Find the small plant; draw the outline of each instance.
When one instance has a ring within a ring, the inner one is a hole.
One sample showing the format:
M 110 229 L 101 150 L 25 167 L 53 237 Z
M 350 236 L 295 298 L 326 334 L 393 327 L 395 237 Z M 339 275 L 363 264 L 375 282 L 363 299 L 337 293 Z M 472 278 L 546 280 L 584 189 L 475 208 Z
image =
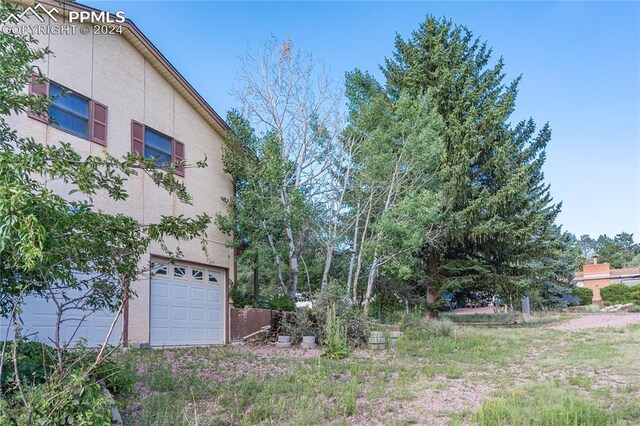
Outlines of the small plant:
M 286 295 L 283 295 L 272 298 L 268 304 L 269 309 L 282 311 L 293 312 L 295 311 L 295 302 L 290 298 Z
M 332 359 L 341 359 L 347 357 L 350 353 L 347 339 L 346 330 L 339 319 L 336 315 L 335 304 L 327 308 L 327 313 L 325 329 L 325 338 L 326 350 L 321 356 Z
M 590 304 L 586 306 L 586 311 L 590 313 L 595 313 L 600 312 L 600 308 L 598 305 L 592 304 Z
M 432 335 L 436 337 L 449 336 L 454 332 L 455 328 L 454 323 L 448 319 L 441 319 L 439 320 L 435 320 L 427 322 L 427 331 Z
M 283 321 L 282 329 L 284 334 L 291 336 L 293 344 L 301 342 L 303 336 L 317 336 L 316 324 L 315 324 L 312 312 L 308 309 L 304 309 L 294 315 L 290 315 L 287 321 Z

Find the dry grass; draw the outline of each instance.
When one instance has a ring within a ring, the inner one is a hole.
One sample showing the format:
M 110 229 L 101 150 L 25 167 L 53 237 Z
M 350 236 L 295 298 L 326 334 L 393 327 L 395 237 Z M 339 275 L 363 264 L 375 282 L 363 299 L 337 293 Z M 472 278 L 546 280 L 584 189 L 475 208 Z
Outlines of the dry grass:
M 608 328 L 585 331 L 556 330 L 549 327 L 493 328 L 460 327 L 450 336 L 433 337 L 420 330 L 408 331 L 396 349 L 382 352 L 355 350 L 349 358 L 337 361 L 319 358 L 320 351 L 280 350 L 273 347 L 228 347 L 164 350 L 136 350 L 121 355 L 122 361 L 133 364 L 138 372 L 138 395 L 126 400 L 125 421 L 129 424 L 178 425 L 183 424 L 213 425 L 234 424 L 475 424 L 499 425 L 506 424 L 636 424 L 640 414 L 640 367 L 637 356 L 640 351 L 640 324 L 623 328 Z

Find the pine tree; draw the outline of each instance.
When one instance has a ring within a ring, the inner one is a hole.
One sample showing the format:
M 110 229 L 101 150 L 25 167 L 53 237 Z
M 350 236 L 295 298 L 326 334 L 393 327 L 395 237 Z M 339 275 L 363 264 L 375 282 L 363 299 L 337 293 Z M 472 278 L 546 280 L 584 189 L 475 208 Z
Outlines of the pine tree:
M 546 146 L 552 134 L 547 124 L 538 133 L 533 119 L 511 126 L 509 119 L 515 107 L 519 78 L 506 84 L 502 58 L 490 66 L 492 51 L 468 30 L 449 21 L 429 17 L 407 41 L 397 35 L 393 57 L 386 60 L 383 72 L 386 79 L 386 90 L 390 97 L 397 100 L 406 95 L 417 96 L 428 94 L 435 104 L 444 124 L 440 136 L 445 147 L 440 169 L 445 209 L 442 213 L 443 249 L 439 251 L 428 246 L 420 255 L 425 271 L 424 279 L 428 287 L 428 301 L 433 303 L 443 291 L 454 293 L 484 291 L 515 297 L 530 287 L 551 247 L 561 235 L 554 222 L 561 206 L 553 203 L 542 172 Z

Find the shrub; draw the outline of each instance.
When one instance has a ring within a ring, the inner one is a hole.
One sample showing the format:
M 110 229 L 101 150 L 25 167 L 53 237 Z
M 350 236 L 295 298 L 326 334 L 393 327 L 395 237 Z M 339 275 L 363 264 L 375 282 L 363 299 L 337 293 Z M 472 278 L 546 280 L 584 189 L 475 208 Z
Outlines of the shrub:
M 597 305 L 593 304 L 589 304 L 586 308 L 586 311 L 590 313 L 595 313 L 600 312 L 600 307 Z
M 316 295 L 312 311 L 317 321 L 317 325 L 320 331 L 316 336 L 321 336 L 325 326 L 327 310 L 330 307 L 334 308 L 337 316 L 346 329 L 346 333 L 349 343 L 353 346 L 357 346 L 366 345 L 369 333 L 375 321 L 367 317 L 359 310 L 351 306 L 350 300 L 344 292 L 344 290 L 336 286 L 330 286 L 327 290 Z
M 591 304 L 593 297 L 593 292 L 591 289 L 583 287 L 575 287 L 571 290 L 573 295 L 579 298 L 578 305 L 583 306 Z
M 417 310 L 411 310 L 405 313 L 402 319 L 401 323 L 401 327 L 404 329 L 416 328 L 420 327 L 423 321 L 425 315 L 423 311 Z
M 320 337 L 323 331 L 319 329 L 314 313 L 309 309 L 305 309 L 293 315 L 288 315 L 282 326 L 282 331 L 290 336 L 293 343 L 299 343 L 302 339 L 303 336 L 314 335 L 312 336 Z
M 455 328 L 454 323 L 446 318 L 441 320 L 435 320 L 427 322 L 427 329 L 428 333 L 436 337 L 446 336 L 450 336 L 454 332 Z
M 71 350 L 63 353 L 62 362 L 60 367 L 54 348 L 39 342 L 30 342 L 20 341 L 16 349 L 18 370 L 26 400 L 29 401 L 29 414 L 24 408 L 22 398 L 17 389 L 13 365 L 12 352 L 7 352 L 2 377 L 2 398 L 5 402 L 0 411 L 7 415 L 0 415 L 0 424 L 6 424 L 4 416 L 10 418 L 9 424 L 110 424 L 114 401 L 104 393 L 105 386 L 113 395 L 129 393 L 134 390 L 135 374 L 131 366 L 124 366 L 111 359 L 102 360 L 91 373 L 86 375 L 96 358 L 96 354 L 80 344 Z
M 256 307 L 254 301 L 253 297 L 250 293 L 246 293 L 236 289 L 230 291 L 230 295 L 233 301 L 234 306 L 240 309 L 246 306 L 251 306 Z
M 282 311 L 293 312 L 296 310 L 295 302 L 290 298 L 286 295 L 280 295 L 269 300 L 268 305 L 269 309 Z
M 327 308 L 324 340 L 326 348 L 322 356 L 332 359 L 341 359 L 347 357 L 349 354 L 349 348 L 347 339 L 346 330 L 340 320 L 336 315 L 335 305 Z
M 42 343 L 33 341 L 34 342 L 23 342 L 19 344 L 17 350 L 18 372 L 23 383 L 27 385 L 43 384 L 47 376 L 55 367 L 57 361 L 54 349 Z M 6 342 L 5 362 L 0 379 L 0 389 L 6 390 L 14 385 L 15 381 L 15 375 L 13 365 L 13 357 L 11 352 L 12 342 Z M 0 341 L 0 348 L 4 344 Z
M 602 301 L 614 304 L 621 304 L 632 303 L 635 299 L 636 296 L 640 296 L 640 287 L 632 287 L 622 284 L 613 284 L 603 288 L 601 290 Z

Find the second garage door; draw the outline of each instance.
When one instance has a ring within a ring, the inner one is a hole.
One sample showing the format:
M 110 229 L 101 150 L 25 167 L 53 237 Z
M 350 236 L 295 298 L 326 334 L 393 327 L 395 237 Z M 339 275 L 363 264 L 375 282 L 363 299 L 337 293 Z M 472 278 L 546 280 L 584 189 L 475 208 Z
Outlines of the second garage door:
M 223 344 L 224 340 L 224 284 L 224 275 L 223 271 L 177 264 L 177 265 L 156 262 L 154 266 L 155 271 L 151 280 L 151 291 L 150 342 L 151 346 L 181 346 Z

